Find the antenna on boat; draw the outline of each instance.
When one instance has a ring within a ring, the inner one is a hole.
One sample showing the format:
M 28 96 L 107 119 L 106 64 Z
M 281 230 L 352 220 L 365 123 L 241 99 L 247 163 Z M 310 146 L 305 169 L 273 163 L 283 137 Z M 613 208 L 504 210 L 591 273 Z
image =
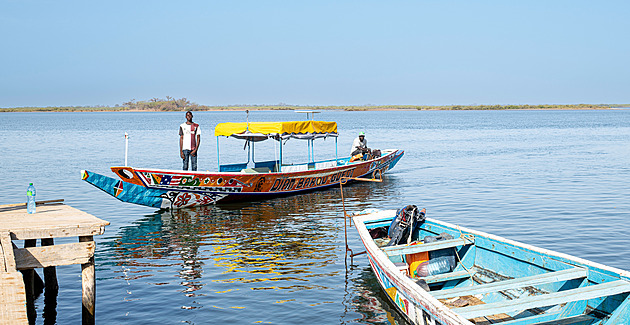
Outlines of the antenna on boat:
M 309 120 L 309 113 L 310 115 L 310 121 L 313 121 L 315 112 L 316 113 L 322 113 L 319 111 L 312 111 L 308 110 L 304 111 L 300 110 L 301 111 L 294 111 L 297 113 L 305 113 L 307 114 L 307 118 L 305 119 Z
M 307 148 L 308 154 L 308 159 L 309 163 L 314 163 L 314 149 L 313 140 L 312 138 L 307 140 L 308 146 L 308 150 Z M 318 111 L 314 111 L 308 110 L 302 111 L 304 110 L 294 111 L 297 113 L 306 113 L 307 115 L 307 122 L 309 119 L 309 113 L 310 115 L 310 121 L 313 122 L 314 114 L 317 113 L 321 113 Z
M 246 110 L 247 117 L 246 118 L 246 130 L 249 131 L 249 110 Z
M 128 134 L 129 133 L 125 132 L 125 167 L 129 166 L 128 165 L 127 163 L 128 161 Z

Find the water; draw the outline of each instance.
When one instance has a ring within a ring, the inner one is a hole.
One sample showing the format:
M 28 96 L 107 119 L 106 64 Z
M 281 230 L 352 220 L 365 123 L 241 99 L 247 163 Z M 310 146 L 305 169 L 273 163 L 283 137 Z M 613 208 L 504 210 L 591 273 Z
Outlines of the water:
M 99 324 L 185 323 L 286 324 L 314 323 L 329 324 L 404 324 L 380 289 L 363 254 L 346 265 L 342 208 L 338 189 L 247 204 L 160 213 L 146 207 L 122 203 L 79 179 L 81 168 L 109 175 L 109 166 L 124 165 L 124 132 L 129 132 L 129 166 L 180 169 L 178 125 L 184 121 L 184 113 L 118 113 L 0 113 L 0 144 L 2 175 L 0 204 L 23 203 L 24 187 L 31 182 L 37 184 L 38 200 L 65 199 L 66 203 L 110 222 L 104 235 L 95 237 L 97 284 L 96 316 Z M 343 188 L 348 211 L 376 208 L 396 209 L 411 203 L 426 209 L 428 216 L 630 271 L 630 227 L 626 227 L 630 211 L 630 149 L 630 110 L 598 111 L 403 111 L 360 112 L 325 111 L 316 118 L 339 122 L 339 155 L 348 155 L 354 137 L 364 130 L 370 148 L 401 148 L 407 152 L 393 171 L 386 174 L 384 183 L 361 183 Z M 80 265 L 57 267 L 60 289 L 54 316 L 43 317 L 43 296 L 36 301 L 37 323 L 79 323 L 81 312 Z M 202 128 L 199 170 L 216 170 L 216 140 L 211 134 L 217 122 L 245 121 L 245 112 L 197 112 L 194 119 Z M 288 111 L 250 112 L 251 121 L 300 120 L 306 116 Z M 236 162 L 245 156 L 241 142 L 220 141 L 222 162 Z M 288 161 L 306 154 L 306 143 L 290 140 L 285 149 Z M 335 156 L 334 139 L 317 142 L 315 157 Z M 273 142 L 257 144 L 260 160 L 273 158 Z M 364 250 L 354 229 L 349 227 L 348 244 L 356 253 Z M 30 140 L 28 147 L 24 145 L 25 133 Z

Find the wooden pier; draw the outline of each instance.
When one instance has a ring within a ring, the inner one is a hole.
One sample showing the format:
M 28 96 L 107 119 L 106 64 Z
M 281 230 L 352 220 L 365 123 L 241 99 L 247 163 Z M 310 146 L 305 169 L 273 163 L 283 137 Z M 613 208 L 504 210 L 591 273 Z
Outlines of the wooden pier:
M 82 286 L 82 324 L 95 324 L 95 268 L 94 261 L 95 243 L 92 236 L 103 234 L 108 222 L 62 203 L 62 200 L 37 202 L 36 214 L 27 214 L 26 204 L 0 205 L 0 325 L 33 323 L 36 317 L 33 313 L 32 300 L 36 294 L 37 288 L 42 283 L 34 268 L 44 268 L 44 283 L 46 294 L 53 293 L 56 299 L 58 287 L 55 267 L 62 265 L 81 264 Z M 78 237 L 78 242 L 58 245 L 54 245 L 54 238 Z M 24 240 L 24 248 L 18 248 L 13 240 Z M 36 245 L 38 238 L 41 242 L 40 248 Z

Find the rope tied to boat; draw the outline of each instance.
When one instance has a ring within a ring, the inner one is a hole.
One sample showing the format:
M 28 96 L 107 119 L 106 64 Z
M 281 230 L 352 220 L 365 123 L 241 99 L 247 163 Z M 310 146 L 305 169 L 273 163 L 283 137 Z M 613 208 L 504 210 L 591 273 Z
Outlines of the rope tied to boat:
M 343 191 L 343 185 L 347 183 L 348 181 L 353 180 L 361 181 L 382 182 L 382 169 L 375 169 L 372 174 L 373 178 L 369 179 L 357 177 L 341 177 L 339 180 L 340 192 L 344 218 L 344 235 L 346 251 L 345 252 L 345 261 L 347 259 L 349 251 L 352 260 L 353 256 L 359 255 L 366 252 L 357 253 L 355 254 L 350 248 L 348 244 L 348 234 L 347 236 L 348 218 L 352 219 L 352 215 L 348 215 L 345 205 Z
M 457 230 L 458 230 L 460 234 L 459 238 L 463 239 L 466 242 L 471 242 L 474 246 L 475 244 L 475 237 L 473 234 L 467 233 L 463 233 L 459 225 L 457 225 Z M 462 261 L 457 249 L 454 249 L 457 259 L 462 267 L 469 275 L 471 282 L 473 282 L 473 273 L 467 268 L 466 267 Z M 475 262 L 474 258 L 472 264 L 474 268 L 475 263 Z

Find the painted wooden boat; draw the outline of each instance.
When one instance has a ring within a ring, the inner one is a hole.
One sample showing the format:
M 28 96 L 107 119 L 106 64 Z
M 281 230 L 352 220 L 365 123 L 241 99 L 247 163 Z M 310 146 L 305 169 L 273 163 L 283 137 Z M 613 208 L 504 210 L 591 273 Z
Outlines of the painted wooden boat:
M 375 230 L 380 227 L 388 228 L 397 211 L 385 210 L 371 213 L 352 216 L 355 226 L 366 249 L 367 256 L 380 285 L 400 312 L 413 324 L 630 324 L 630 272 L 473 230 L 427 218 L 412 237 L 413 243 L 386 247 L 384 238 L 373 239 L 370 232 L 378 237 Z M 427 258 L 427 252 L 443 251 L 451 248 L 451 253 L 455 252 L 456 265 L 453 271 L 419 278 L 414 271 L 415 264 Z M 454 239 L 425 243 L 416 240 L 443 233 L 450 234 Z
M 315 161 L 312 148 L 314 139 L 329 137 L 337 138 L 337 127 L 336 122 L 308 121 L 297 122 L 270 122 L 220 123 L 214 130 L 218 140 L 222 136 L 231 137 L 245 140 L 250 148 L 248 152 L 248 162 L 235 164 L 218 164 L 218 172 L 190 172 L 186 171 L 125 167 L 110 167 L 118 179 L 106 176 L 87 170 L 82 170 L 82 179 L 122 201 L 164 209 L 173 209 L 221 203 L 257 200 L 286 195 L 296 194 L 338 185 L 342 177 L 356 177 L 377 176 L 394 167 L 405 152 L 395 149 L 383 150 L 381 156 L 363 160 L 351 161 L 350 157 L 337 157 L 327 160 Z M 282 142 L 291 138 L 307 140 L 309 147 L 309 156 L 306 162 L 298 164 L 285 164 L 282 159 Z M 269 139 L 280 142 L 280 154 L 278 160 L 256 162 L 249 158 L 254 156 L 254 143 Z

